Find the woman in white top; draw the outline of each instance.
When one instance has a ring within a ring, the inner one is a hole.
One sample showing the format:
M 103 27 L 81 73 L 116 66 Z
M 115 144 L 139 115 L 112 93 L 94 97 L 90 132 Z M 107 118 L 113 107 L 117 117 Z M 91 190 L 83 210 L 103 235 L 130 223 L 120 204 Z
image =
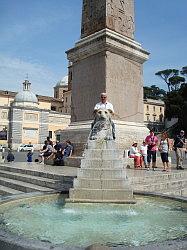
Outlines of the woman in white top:
M 137 168 L 142 167 L 142 157 L 137 147 L 138 142 L 137 144 L 137 142 L 133 142 L 133 143 L 130 149 L 129 158 L 134 158 L 134 167 Z
M 162 135 L 160 142 L 159 149 L 161 157 L 163 164 L 163 171 L 169 171 L 170 168 L 169 165 L 168 155 L 169 151 L 169 141 L 168 136 L 166 132 L 163 132 Z
M 140 152 L 142 156 L 144 163 L 145 168 L 147 168 L 148 164 L 147 159 L 147 150 L 148 146 L 144 140 L 143 143 L 140 148 Z

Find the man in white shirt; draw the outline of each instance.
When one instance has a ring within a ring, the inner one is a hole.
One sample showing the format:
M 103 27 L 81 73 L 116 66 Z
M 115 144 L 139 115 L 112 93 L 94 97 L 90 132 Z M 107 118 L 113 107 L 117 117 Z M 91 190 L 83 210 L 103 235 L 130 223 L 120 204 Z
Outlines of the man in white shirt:
M 112 114 L 114 114 L 114 110 L 113 105 L 109 102 L 107 100 L 107 94 L 105 93 L 101 93 L 100 98 L 101 98 L 101 102 L 97 103 L 94 108 L 94 111 L 96 111 L 100 109 L 105 109 L 109 110 Z
M 94 113 L 96 113 L 97 110 L 102 109 L 107 109 L 112 115 L 114 114 L 114 110 L 113 105 L 109 102 L 107 100 L 107 94 L 105 93 L 101 93 L 100 96 L 101 101 L 95 105 L 94 109 Z M 115 126 L 113 122 L 114 121 L 111 121 L 112 129 L 112 133 L 114 141 L 116 137 L 115 136 Z M 94 126 L 96 121 L 94 120 L 91 127 L 92 129 Z

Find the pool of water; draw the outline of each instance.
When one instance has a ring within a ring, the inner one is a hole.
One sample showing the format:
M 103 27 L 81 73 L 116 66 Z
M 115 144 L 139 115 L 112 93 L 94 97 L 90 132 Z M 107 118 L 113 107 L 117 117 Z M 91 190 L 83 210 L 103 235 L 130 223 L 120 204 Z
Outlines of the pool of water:
M 96 243 L 112 246 L 122 245 L 133 246 L 145 245 L 151 242 L 161 242 L 169 239 L 173 239 L 187 236 L 187 204 L 180 202 L 166 199 L 138 196 L 136 204 L 129 205 L 103 204 L 90 204 L 64 203 L 63 199 L 55 198 L 49 201 L 40 201 L 36 203 L 22 202 L 16 205 L 8 207 L 0 211 L 0 227 L 4 230 L 16 235 L 22 236 L 26 238 L 48 241 L 54 244 L 64 244 L 64 246 L 80 246 L 84 247 Z

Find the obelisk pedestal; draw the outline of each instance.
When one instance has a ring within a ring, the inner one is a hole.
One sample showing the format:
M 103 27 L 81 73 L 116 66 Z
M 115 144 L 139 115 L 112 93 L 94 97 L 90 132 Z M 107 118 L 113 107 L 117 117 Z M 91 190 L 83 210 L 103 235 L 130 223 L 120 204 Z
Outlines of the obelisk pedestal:
M 148 58 L 149 53 L 144 50 L 138 42 L 134 41 L 134 0 L 115 1 L 107 0 L 83 0 L 81 39 L 75 45 L 75 47 L 67 51 L 68 60 L 72 63 L 72 94 L 71 117 L 71 123 L 68 129 L 62 133 L 62 138 L 69 138 L 75 145 L 75 149 L 80 150 L 86 142 L 90 129 L 91 120 L 93 119 L 93 109 L 95 105 L 99 100 L 100 92 L 106 92 L 108 96 L 108 100 L 113 104 L 115 112 L 115 120 L 117 135 L 117 140 L 123 148 L 127 148 L 131 145 L 133 140 L 142 141 L 148 132 L 148 129 L 144 126 L 143 119 L 143 64 Z

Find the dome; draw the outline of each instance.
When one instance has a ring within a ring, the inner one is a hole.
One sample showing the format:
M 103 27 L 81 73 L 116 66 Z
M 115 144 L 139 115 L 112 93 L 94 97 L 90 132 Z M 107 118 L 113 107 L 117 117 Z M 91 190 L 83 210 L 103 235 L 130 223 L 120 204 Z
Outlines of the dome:
M 17 94 L 16 95 L 14 101 L 15 102 L 29 102 L 38 103 L 38 100 L 36 96 L 33 92 L 29 91 L 22 91 Z
M 17 93 L 14 99 L 14 101 L 13 105 L 16 106 L 33 106 L 37 107 L 38 105 L 38 100 L 36 96 L 33 92 L 30 91 L 30 87 L 31 83 L 27 80 L 25 80 L 23 84 L 23 90 Z
M 67 86 L 68 84 L 68 76 L 66 76 L 61 79 L 63 80 L 58 81 L 56 85 L 56 87 L 63 86 Z

